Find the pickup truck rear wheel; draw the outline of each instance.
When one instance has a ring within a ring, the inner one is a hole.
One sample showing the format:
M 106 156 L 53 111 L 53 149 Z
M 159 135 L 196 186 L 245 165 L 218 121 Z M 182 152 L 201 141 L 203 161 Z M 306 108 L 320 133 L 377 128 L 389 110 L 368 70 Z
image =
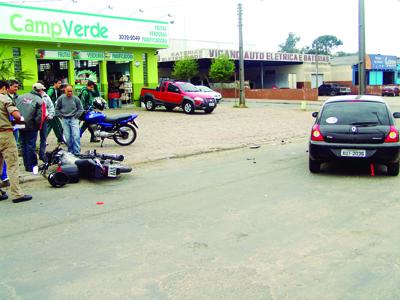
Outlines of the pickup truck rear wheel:
M 335 92 L 334 90 L 330 92 L 330 96 L 335 96 L 336 94 L 336 90 Z
M 148 97 L 145 101 L 146 110 L 150 111 L 154 111 L 156 107 L 154 102 L 153 99 L 149 98 Z
M 183 109 L 186 114 L 190 114 L 194 113 L 195 109 L 195 107 L 193 103 L 189 101 L 184 101 L 183 104 Z

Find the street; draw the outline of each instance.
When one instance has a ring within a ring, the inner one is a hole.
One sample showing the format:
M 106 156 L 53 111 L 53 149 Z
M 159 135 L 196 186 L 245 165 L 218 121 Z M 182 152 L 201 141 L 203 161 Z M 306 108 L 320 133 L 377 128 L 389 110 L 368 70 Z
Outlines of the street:
M 375 177 L 370 176 L 368 166 L 356 168 L 346 166 L 330 167 L 317 176 L 308 172 L 307 139 L 267 145 L 257 149 L 247 148 L 138 165 L 134 173 L 114 181 L 94 182 L 86 181 L 57 190 L 37 181 L 25 185 L 35 196 L 35 200 L 20 206 L 0 203 L 0 235 L 2 250 L 0 256 L 0 299 L 398 299 L 400 295 L 400 237 L 398 233 L 400 208 L 397 177 L 388 177 L 379 169 Z

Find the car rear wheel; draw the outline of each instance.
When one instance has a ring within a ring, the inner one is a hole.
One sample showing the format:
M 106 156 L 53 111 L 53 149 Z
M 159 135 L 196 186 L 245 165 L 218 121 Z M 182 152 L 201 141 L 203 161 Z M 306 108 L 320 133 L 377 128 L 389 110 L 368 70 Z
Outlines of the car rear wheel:
M 321 163 L 317 161 L 313 160 L 310 157 L 309 160 L 309 169 L 311 173 L 319 173 L 320 171 Z
M 330 96 L 335 96 L 336 95 L 336 91 L 331 91 L 330 94 Z
M 392 163 L 387 165 L 387 172 L 389 176 L 398 176 L 399 172 L 399 167 L 400 163 L 398 162 L 396 163 Z

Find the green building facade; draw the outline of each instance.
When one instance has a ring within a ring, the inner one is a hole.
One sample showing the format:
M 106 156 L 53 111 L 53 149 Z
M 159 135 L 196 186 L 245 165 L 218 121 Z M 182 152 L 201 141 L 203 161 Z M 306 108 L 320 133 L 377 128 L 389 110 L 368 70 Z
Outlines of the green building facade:
M 2 14 L 0 22 L 0 60 L 13 59 L 14 63 L 11 68 L 11 73 L 17 74 L 20 70 L 26 72 L 30 75 L 23 82 L 23 91 L 28 91 L 37 80 L 43 80 L 48 86 L 54 80 L 59 79 L 66 83 L 71 84 L 77 91 L 86 84 L 88 80 L 94 80 L 98 85 L 102 95 L 105 99 L 119 97 L 126 103 L 134 101 L 138 104 L 141 87 L 154 87 L 158 84 L 157 49 L 168 48 L 168 23 L 166 22 L 126 18 L 56 10 L 0 3 Z

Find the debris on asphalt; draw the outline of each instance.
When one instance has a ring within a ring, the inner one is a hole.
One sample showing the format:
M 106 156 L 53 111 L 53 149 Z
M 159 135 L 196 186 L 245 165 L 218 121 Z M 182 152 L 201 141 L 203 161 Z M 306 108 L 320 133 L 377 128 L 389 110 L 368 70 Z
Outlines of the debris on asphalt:
M 256 159 L 254 158 L 247 158 L 248 161 L 254 161 Z
M 261 147 L 260 145 L 252 145 L 251 144 L 250 149 L 257 149 Z
M 96 202 L 97 205 L 104 205 L 104 202 Z

